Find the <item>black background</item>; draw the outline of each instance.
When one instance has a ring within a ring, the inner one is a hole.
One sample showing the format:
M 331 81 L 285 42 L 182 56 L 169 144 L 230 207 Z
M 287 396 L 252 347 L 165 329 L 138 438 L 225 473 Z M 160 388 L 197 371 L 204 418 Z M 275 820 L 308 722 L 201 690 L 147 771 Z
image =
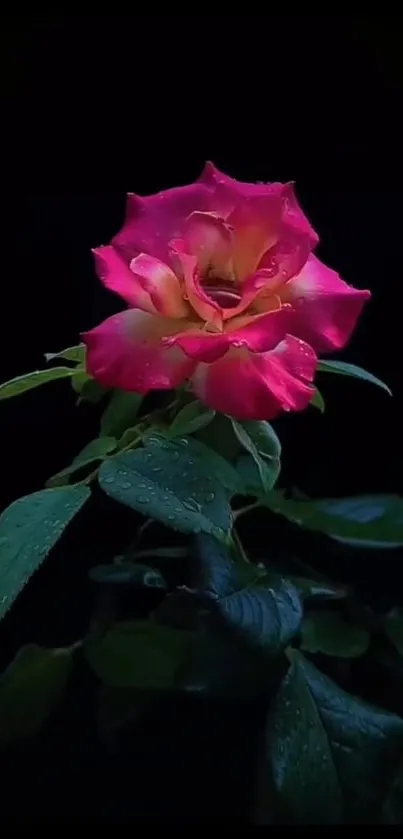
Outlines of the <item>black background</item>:
M 311 409 L 301 416 L 285 418 L 278 427 L 284 444 L 284 479 L 315 495 L 340 495 L 358 492 L 403 492 L 401 427 L 402 423 L 402 129 L 400 124 L 403 86 L 400 19 L 392 16 L 77 16 L 39 15 L 6 18 L 1 35 L 2 137 L 2 202 L 0 380 L 43 366 L 43 354 L 78 342 L 79 334 L 121 307 L 120 300 L 104 290 L 95 275 L 90 249 L 109 240 L 122 224 L 126 190 L 145 194 L 196 179 L 207 158 L 235 178 L 248 181 L 295 180 L 301 204 L 321 237 L 319 255 L 354 286 L 371 289 L 373 297 L 343 358 L 366 367 L 388 383 L 394 393 L 393 399 L 372 386 L 329 376 L 320 383 L 328 405 L 324 418 Z M 65 466 L 97 427 L 92 411 L 78 409 L 66 383 L 58 383 L 0 406 L 1 457 L 0 509 L 20 495 L 40 488 L 48 475 Z M 6 626 L 13 643 L 43 638 L 40 631 L 57 632 L 57 606 L 47 600 L 47 574 L 34 583 L 34 601 L 25 595 Z M 225 763 L 222 744 L 203 759 L 218 782 Z M 171 734 L 158 776 L 169 772 L 175 734 Z M 140 767 L 154 737 L 151 730 L 144 735 Z M 221 803 L 223 819 L 235 796 L 230 790 Z M 152 793 L 147 793 L 144 811 L 152 805 Z M 162 805 L 169 810 L 173 789 Z M 181 767 L 181 784 L 186 776 L 186 765 Z M 151 762 L 145 776 L 152 779 Z

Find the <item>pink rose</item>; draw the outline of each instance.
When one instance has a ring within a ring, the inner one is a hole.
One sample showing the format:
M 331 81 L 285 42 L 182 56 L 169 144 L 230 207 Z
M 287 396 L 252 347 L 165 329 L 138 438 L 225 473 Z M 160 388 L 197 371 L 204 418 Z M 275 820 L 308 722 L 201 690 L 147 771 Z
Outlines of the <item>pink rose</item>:
M 211 407 L 239 419 L 272 419 L 283 411 L 304 409 L 311 400 L 318 353 L 339 349 L 347 342 L 370 292 L 350 287 L 311 253 L 319 240 L 300 208 L 290 184 L 249 184 L 233 180 L 208 163 L 198 182 L 143 198 L 129 194 L 125 224 L 110 245 L 94 250 L 98 273 L 106 287 L 118 293 L 130 307 L 82 336 L 88 348 L 88 371 L 105 386 L 146 393 L 153 389 L 172 389 L 189 379 L 194 393 Z

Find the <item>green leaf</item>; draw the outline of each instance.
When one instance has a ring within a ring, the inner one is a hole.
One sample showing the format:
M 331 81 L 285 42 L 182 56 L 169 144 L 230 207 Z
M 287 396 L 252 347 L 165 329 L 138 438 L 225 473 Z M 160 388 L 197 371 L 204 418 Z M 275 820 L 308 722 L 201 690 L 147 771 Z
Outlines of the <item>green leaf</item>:
M 118 452 L 124 449 L 133 443 L 137 442 L 140 438 L 140 434 L 137 426 L 126 429 L 120 438 L 118 444 Z
M 80 469 L 86 466 L 105 458 L 107 454 L 114 450 L 117 444 L 116 439 L 112 437 L 100 437 L 88 443 L 80 453 L 76 457 L 70 465 L 57 473 L 48 480 L 46 486 L 49 487 L 56 487 L 68 483 L 68 478 Z
M 102 682 L 115 687 L 132 687 L 140 689 L 169 689 L 173 687 L 176 675 L 186 656 L 193 638 L 193 633 L 161 626 L 150 621 L 119 622 L 101 638 L 88 638 L 83 649 L 88 663 Z
M 388 386 L 372 374 L 361 368 L 355 365 L 340 361 L 330 360 L 320 360 L 318 363 L 318 372 L 328 372 L 357 378 L 376 385 L 384 390 L 392 397 L 392 393 Z
M 280 462 L 281 450 L 281 446 L 277 436 L 269 423 L 263 422 L 239 422 L 232 419 L 231 421 L 235 433 L 239 441 L 252 457 L 258 468 L 262 484 L 266 493 L 271 491 L 277 480 L 279 475 L 281 466 Z
M 175 417 L 169 429 L 169 435 L 175 437 L 193 433 L 200 430 L 208 425 L 214 418 L 216 412 L 208 408 L 198 400 L 189 403 L 182 408 Z
M 255 566 L 232 562 L 227 550 L 208 537 L 200 535 L 196 543 L 197 554 L 202 565 L 204 578 L 200 585 L 200 569 L 198 584 L 200 590 L 214 595 L 217 609 L 226 626 L 240 635 L 258 649 L 276 653 L 285 648 L 300 630 L 303 615 L 301 599 L 296 588 L 287 580 L 278 575 L 266 574 Z
M 72 488 L 54 489 L 43 490 L 24 497 L 12 503 L 0 516 L 0 619 L 4 616 L 21 590 L 49 553 L 73 518 L 80 510 L 90 495 L 90 490 L 83 485 Z
M 217 413 L 209 425 L 197 433 L 197 438 L 210 449 L 212 449 L 228 461 L 233 461 L 238 457 L 242 450 L 240 443 L 234 432 L 230 419 L 225 415 Z
M 403 743 L 403 721 L 393 714 L 378 709 L 347 694 L 317 669 L 297 651 L 289 651 L 291 666 L 269 711 L 266 731 L 267 767 L 273 779 L 287 823 L 304 824 L 362 824 L 363 813 L 366 823 L 372 823 L 379 818 L 383 802 L 388 794 L 397 766 Z
M 72 670 L 72 658 L 70 649 L 45 649 L 33 644 L 22 647 L 14 660 L 0 677 L 0 745 L 5 746 L 17 740 L 33 736 L 41 727 L 58 703 L 65 689 Z
M 294 522 L 311 530 L 322 532 L 336 540 L 352 546 L 368 548 L 395 548 L 403 545 L 403 498 L 394 495 L 360 496 L 341 499 L 331 499 L 311 501 L 304 501 L 285 499 L 282 493 L 274 491 L 262 499 L 262 503 L 274 512 L 282 514 Z
M 141 587 L 166 589 L 166 583 L 164 578 L 160 572 L 148 566 L 127 562 L 110 565 L 101 565 L 90 569 L 89 574 L 90 579 L 101 584 L 129 585 Z
M 86 346 L 81 343 L 81 344 L 71 347 L 65 349 L 59 352 L 55 353 L 46 353 L 45 355 L 46 361 L 50 362 L 48 361 L 58 358 L 62 358 L 74 362 L 78 364 L 84 364 L 86 357 Z
M 319 390 L 315 387 L 315 393 L 312 399 L 310 404 L 315 407 L 319 409 L 321 413 L 324 413 L 325 409 L 325 403 L 322 395 Z
M 344 599 L 347 595 L 347 589 L 340 585 L 324 582 L 326 581 L 315 580 L 303 577 L 290 576 L 289 579 L 301 594 L 305 600 L 339 600 Z
M 214 450 L 197 439 L 184 437 L 185 438 L 178 438 L 169 443 L 169 447 L 176 446 L 178 451 L 185 449 L 191 453 L 190 458 L 197 458 L 203 462 L 208 463 L 208 474 L 223 486 L 232 494 L 239 492 L 241 488 L 239 478 L 235 468 L 223 457 Z M 151 430 L 144 438 L 148 445 L 156 447 L 162 447 L 167 446 L 169 438 L 160 433 Z
M 77 404 L 80 404 L 84 401 L 88 402 L 92 404 L 97 404 L 108 393 L 108 389 L 103 386 L 97 381 L 80 369 L 74 373 L 72 377 L 72 384 L 74 391 L 80 395 Z
M 211 459 L 207 456 L 201 457 L 195 441 L 190 440 L 185 445 L 180 441 L 161 440 L 158 444 L 116 455 L 103 463 L 99 473 L 99 481 L 103 490 L 117 501 L 139 511 L 146 516 L 161 522 L 167 526 L 185 533 L 202 532 L 213 533 L 222 539 L 231 530 L 232 516 L 227 494 L 223 486 L 212 478 Z
M 329 656 L 344 658 L 355 658 L 361 656 L 368 650 L 370 639 L 369 632 L 365 629 L 354 625 L 345 620 L 338 613 L 321 610 L 316 610 L 308 614 L 303 620 L 300 649 L 312 653 L 323 653 Z
M 44 370 L 36 371 L 15 378 L 4 383 L 0 384 L 0 400 L 10 398 L 21 394 L 25 392 L 55 380 L 73 376 L 74 371 L 72 368 L 64 367 L 55 367 Z
M 265 494 L 265 490 L 263 485 L 258 467 L 252 456 L 248 455 L 241 455 L 236 464 L 237 471 L 241 482 L 241 491 L 243 495 L 247 495 L 259 497 Z
M 392 609 L 384 619 L 384 625 L 386 633 L 400 655 L 403 656 L 403 609 Z
M 128 428 L 132 426 L 144 397 L 143 394 L 119 390 L 115 390 L 112 395 L 108 405 L 101 419 L 101 436 L 112 436 L 119 438 Z

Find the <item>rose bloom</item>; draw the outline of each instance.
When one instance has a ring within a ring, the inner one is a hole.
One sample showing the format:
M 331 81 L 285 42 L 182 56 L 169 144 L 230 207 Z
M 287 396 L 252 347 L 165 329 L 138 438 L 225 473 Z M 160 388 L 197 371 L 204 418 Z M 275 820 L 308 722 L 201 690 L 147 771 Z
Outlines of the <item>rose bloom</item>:
M 120 295 L 130 308 L 110 318 L 82 336 L 87 348 L 87 371 L 105 386 L 144 393 L 154 389 L 174 389 L 188 380 L 194 393 L 210 407 L 239 419 L 272 419 L 283 411 L 305 409 L 315 392 L 312 384 L 317 364 L 317 353 L 339 350 L 348 341 L 370 291 L 353 289 L 312 253 L 319 240 L 298 204 L 291 184 L 247 184 L 230 178 L 208 163 L 198 181 L 188 186 L 174 188 L 144 198 L 129 194 L 125 224 L 109 245 L 94 250 L 97 272 L 106 287 Z

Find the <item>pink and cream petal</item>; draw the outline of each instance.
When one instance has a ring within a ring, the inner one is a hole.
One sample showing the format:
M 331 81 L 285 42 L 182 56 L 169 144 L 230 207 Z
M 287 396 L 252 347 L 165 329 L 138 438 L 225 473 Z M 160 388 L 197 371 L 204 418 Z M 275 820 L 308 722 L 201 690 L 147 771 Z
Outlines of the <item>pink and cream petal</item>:
M 140 254 L 131 261 L 130 266 L 131 271 L 150 298 L 156 311 L 167 317 L 178 318 L 183 318 L 189 315 L 189 307 L 183 298 L 180 283 L 173 271 L 163 262 L 146 254 Z
M 309 346 L 291 336 L 287 336 L 273 351 L 262 354 L 252 354 L 245 350 L 231 350 L 224 357 L 212 364 L 198 364 L 191 381 L 193 389 L 197 396 L 212 408 L 241 420 L 272 420 L 284 411 L 299 411 L 307 407 L 314 393 L 312 383 L 317 363 L 316 355 Z
M 170 389 L 180 386 L 193 372 L 195 364 L 179 347 L 175 346 L 169 348 L 163 345 L 163 338 L 179 328 L 181 322 L 168 320 L 160 316 L 153 316 L 140 310 L 130 309 L 109 318 L 94 329 L 83 334 L 82 338 L 87 347 L 87 371 L 104 386 L 143 393 L 156 389 Z
M 105 287 L 119 295 L 122 298 L 130 305 L 151 313 L 156 313 L 156 308 L 147 291 L 139 280 L 133 273 L 124 259 L 116 250 L 112 245 L 99 248 L 93 250 L 96 268 L 98 275 Z
M 274 192 L 266 195 L 256 195 L 240 201 L 228 217 L 228 222 L 234 229 L 234 246 L 232 255 L 235 274 L 239 283 L 243 283 L 247 278 L 255 272 L 263 256 L 278 240 L 283 202 L 280 192 Z
M 281 293 L 281 299 L 292 304 L 293 310 L 291 332 L 307 341 L 320 353 L 340 349 L 348 342 L 364 307 L 371 295 L 370 291 L 356 289 L 343 281 L 336 272 L 326 266 L 312 254 L 301 272 L 289 282 Z
M 221 217 L 214 214 L 195 211 L 187 219 L 184 232 L 182 250 L 197 258 L 197 266 L 201 275 L 217 276 L 221 279 L 231 275 L 231 264 L 233 245 L 233 230 Z
M 179 249 L 172 252 L 176 261 L 180 263 L 184 280 L 184 296 L 194 311 L 202 320 L 218 329 L 222 328 L 222 315 L 220 306 L 210 298 L 201 285 L 199 272 L 197 266 L 197 261 L 196 257 L 183 253 Z M 182 244 L 179 241 L 178 245 Z

